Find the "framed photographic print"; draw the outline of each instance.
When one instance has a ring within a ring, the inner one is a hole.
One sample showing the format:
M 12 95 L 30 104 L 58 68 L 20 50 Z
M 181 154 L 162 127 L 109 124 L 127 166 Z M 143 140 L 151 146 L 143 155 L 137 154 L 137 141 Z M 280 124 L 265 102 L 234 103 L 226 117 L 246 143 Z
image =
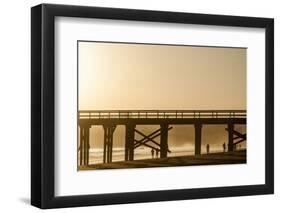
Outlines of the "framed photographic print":
M 31 204 L 41 208 L 51 208 L 175 200 L 249 195 L 270 194 L 274 192 L 274 154 L 273 150 L 274 132 L 274 20 L 269 18 L 246 17 L 108 8 L 43 4 L 31 8 L 31 37 L 32 41 L 31 86 L 32 105 L 31 174 Z

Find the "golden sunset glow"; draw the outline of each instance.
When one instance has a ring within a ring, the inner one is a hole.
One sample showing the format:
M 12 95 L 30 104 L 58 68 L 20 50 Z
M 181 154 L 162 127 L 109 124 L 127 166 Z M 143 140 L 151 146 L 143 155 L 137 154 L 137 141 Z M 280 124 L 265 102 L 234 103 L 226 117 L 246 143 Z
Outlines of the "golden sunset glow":
M 112 43 L 85 42 L 79 42 L 79 109 L 181 109 L 246 109 L 246 49 L 240 48 L 219 48 L 186 46 L 154 45 Z

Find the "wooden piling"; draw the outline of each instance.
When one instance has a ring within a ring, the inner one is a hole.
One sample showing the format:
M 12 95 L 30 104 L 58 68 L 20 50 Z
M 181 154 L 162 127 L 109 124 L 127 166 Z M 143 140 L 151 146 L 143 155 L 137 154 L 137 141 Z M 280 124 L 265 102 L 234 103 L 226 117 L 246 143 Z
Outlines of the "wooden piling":
M 104 131 L 104 142 L 103 159 L 103 163 L 108 163 L 112 162 L 113 143 L 113 134 L 116 127 L 116 125 L 103 125 Z
M 194 124 L 195 130 L 195 155 L 200 155 L 201 153 L 201 140 L 202 128 L 202 124 L 200 123 L 196 123 Z
M 104 127 L 106 126 L 103 126 L 104 128 L 104 141 L 103 156 L 103 163 L 106 163 L 106 159 L 107 147 L 107 138 L 106 140 L 107 136 L 107 131 L 108 129 Z
M 233 139 L 233 135 L 234 125 L 233 123 L 229 123 L 228 126 L 228 152 L 230 152 L 234 151 Z
M 160 144 L 160 156 L 161 158 L 165 158 L 167 157 L 168 147 L 168 124 L 162 124 L 160 125 L 161 127 Z
M 134 160 L 134 146 L 135 130 L 135 126 L 137 125 L 130 123 L 129 122 L 126 126 L 126 130 L 125 143 L 125 160 L 130 161 Z
M 80 165 L 89 165 L 89 154 L 90 146 L 89 141 L 90 141 L 89 137 L 90 137 L 89 133 L 91 125 L 80 125 Z

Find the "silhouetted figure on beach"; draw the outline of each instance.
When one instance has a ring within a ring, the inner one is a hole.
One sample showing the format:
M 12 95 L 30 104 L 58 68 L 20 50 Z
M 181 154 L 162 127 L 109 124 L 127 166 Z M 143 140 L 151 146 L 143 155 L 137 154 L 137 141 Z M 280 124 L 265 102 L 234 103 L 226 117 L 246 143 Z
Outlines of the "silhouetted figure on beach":
M 154 149 L 151 149 L 151 153 L 153 159 L 154 157 Z
M 227 151 L 226 150 L 226 145 L 227 144 L 223 143 L 223 152 Z
M 209 154 L 210 149 L 210 145 L 208 144 L 207 143 L 206 148 L 207 154 Z
M 156 158 L 158 158 L 159 154 L 159 149 L 156 149 Z

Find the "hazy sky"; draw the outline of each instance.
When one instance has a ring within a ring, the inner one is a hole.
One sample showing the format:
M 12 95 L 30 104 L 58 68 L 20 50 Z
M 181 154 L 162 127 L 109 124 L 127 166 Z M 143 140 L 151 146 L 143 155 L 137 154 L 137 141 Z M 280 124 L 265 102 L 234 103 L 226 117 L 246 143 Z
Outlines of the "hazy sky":
M 79 110 L 130 109 L 240 109 L 246 109 L 246 49 L 238 48 L 223 48 L 180 46 L 156 45 L 86 42 L 79 42 Z M 178 126 L 169 132 L 169 144 L 173 146 L 194 145 L 194 127 L 190 126 Z M 221 144 L 227 141 L 227 133 L 224 125 L 219 126 L 203 126 L 202 145 L 216 143 Z M 90 141 L 92 148 L 101 148 L 103 143 L 103 131 L 101 127 L 91 128 Z M 120 126 L 116 129 L 114 137 L 114 147 L 124 147 L 124 127 Z M 148 134 L 157 127 L 143 127 L 137 127 Z M 242 131 L 246 131 L 245 127 L 240 127 Z
M 246 49 L 238 48 L 218 48 L 183 46 L 154 45 L 109 43 L 85 42 L 79 42 L 79 109 L 246 109 Z

